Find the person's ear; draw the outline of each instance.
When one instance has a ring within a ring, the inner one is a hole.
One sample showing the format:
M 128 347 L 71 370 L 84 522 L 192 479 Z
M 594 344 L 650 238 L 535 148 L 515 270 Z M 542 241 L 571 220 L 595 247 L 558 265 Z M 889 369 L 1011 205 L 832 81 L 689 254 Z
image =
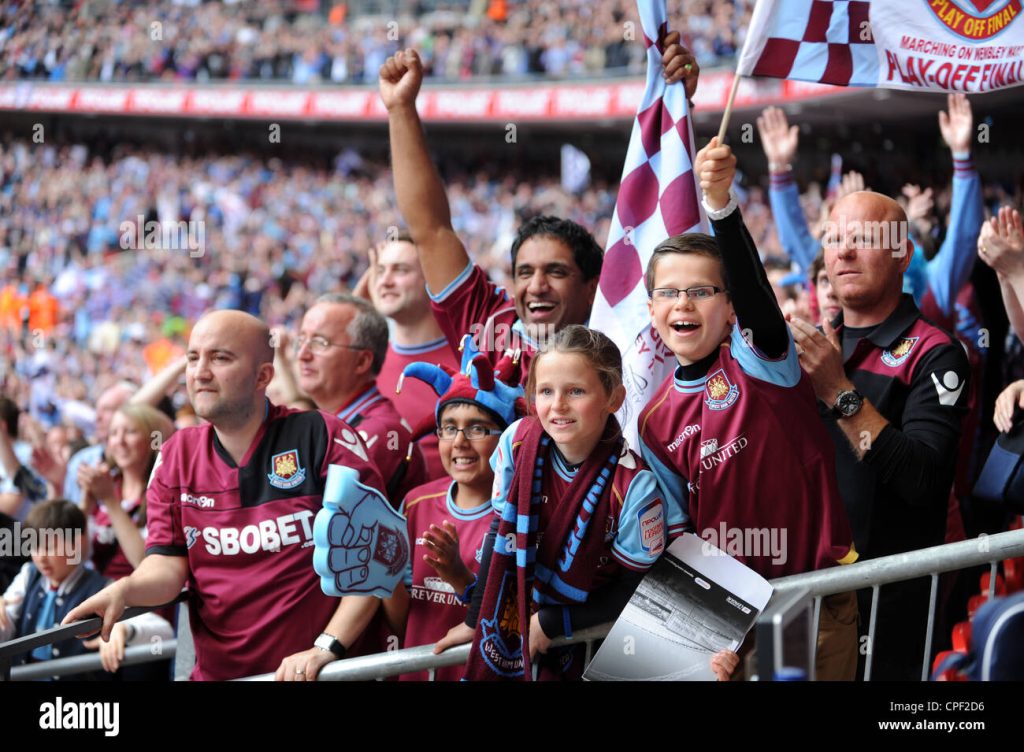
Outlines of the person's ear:
M 265 390 L 269 385 L 273 379 L 275 372 L 273 362 L 265 362 L 260 365 L 257 372 L 256 385 L 256 390 Z
M 368 374 L 372 368 L 373 362 L 373 353 L 369 350 L 360 350 L 356 365 L 356 374 L 361 375 Z
M 624 402 L 626 395 L 626 390 L 625 386 L 620 384 L 611 394 L 609 402 L 609 412 L 613 413 L 618 411 Z

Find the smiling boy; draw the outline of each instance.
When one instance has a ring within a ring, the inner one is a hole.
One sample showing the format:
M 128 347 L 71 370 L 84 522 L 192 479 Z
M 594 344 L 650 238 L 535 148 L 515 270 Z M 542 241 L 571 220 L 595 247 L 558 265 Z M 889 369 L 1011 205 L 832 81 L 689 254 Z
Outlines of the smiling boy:
M 678 366 L 639 417 L 641 452 L 655 474 L 669 503 L 669 533 L 676 534 L 689 529 L 725 549 L 720 531 L 738 531 L 740 540 L 753 542 L 734 557 L 769 579 L 855 561 L 852 538 L 835 479 L 834 451 L 818 415 L 813 388 L 800 368 L 794 344 L 730 188 L 735 172 L 735 156 L 714 140 L 697 155 L 696 168 L 716 237 L 695 233 L 671 237 L 656 248 L 645 271 L 651 317 L 663 341 L 676 355 Z M 825 598 L 822 611 L 822 635 L 837 624 L 841 636 L 819 643 L 818 678 L 852 678 L 856 665 L 856 602 L 850 594 Z M 755 545 L 759 540 L 786 540 L 782 551 Z

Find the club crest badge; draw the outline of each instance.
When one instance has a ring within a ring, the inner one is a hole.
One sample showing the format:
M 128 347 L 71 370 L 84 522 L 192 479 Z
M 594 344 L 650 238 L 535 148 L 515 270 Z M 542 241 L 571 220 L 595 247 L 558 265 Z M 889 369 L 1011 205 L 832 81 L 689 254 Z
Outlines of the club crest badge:
M 925 3 L 936 19 L 956 35 L 974 42 L 983 42 L 997 35 L 1012 23 L 1021 11 L 1021 0 L 949 0 L 942 2 L 933 2 L 929 1 Z
M 479 646 L 481 656 L 489 669 L 499 676 L 507 678 L 516 678 L 524 675 L 523 639 L 520 626 L 514 574 L 506 571 L 503 575 L 494 613 L 491 618 L 482 618 L 480 623 L 482 635 Z
M 301 484 L 306 479 L 306 470 L 300 466 L 298 451 L 294 449 L 274 455 L 271 459 L 271 466 L 272 470 L 267 477 L 270 484 L 278 489 L 291 489 Z
M 896 367 L 902 364 L 908 358 L 920 337 L 914 337 L 908 338 L 904 337 L 899 339 L 892 347 L 882 352 L 881 359 L 884 364 L 891 367 Z
M 708 378 L 705 387 L 706 398 L 705 403 L 710 410 L 722 410 L 726 409 L 736 402 L 740 394 L 738 386 L 731 382 L 723 369 L 719 369 Z
M 378 534 L 373 559 L 383 565 L 388 576 L 393 576 L 403 570 L 408 559 L 408 544 L 406 538 L 402 536 L 398 530 L 381 524 L 378 529 Z

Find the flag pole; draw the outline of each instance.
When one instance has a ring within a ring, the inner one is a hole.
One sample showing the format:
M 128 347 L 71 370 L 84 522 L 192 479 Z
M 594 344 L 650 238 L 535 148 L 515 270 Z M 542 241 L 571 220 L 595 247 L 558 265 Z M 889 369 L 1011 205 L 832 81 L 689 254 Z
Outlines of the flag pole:
M 728 126 L 735 97 L 737 92 L 741 77 L 737 70 L 734 78 L 721 123 L 717 138 L 719 146 L 724 143 L 725 134 Z

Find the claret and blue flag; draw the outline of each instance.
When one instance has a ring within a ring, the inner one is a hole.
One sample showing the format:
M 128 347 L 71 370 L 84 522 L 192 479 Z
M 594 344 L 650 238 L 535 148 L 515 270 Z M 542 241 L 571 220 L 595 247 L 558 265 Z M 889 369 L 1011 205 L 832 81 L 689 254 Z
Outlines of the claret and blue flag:
M 709 232 L 700 203 L 700 189 L 691 163 L 695 154 L 689 108 L 682 81 L 667 86 L 662 76 L 662 46 L 659 42 L 669 31 L 664 0 L 639 0 L 638 7 L 647 53 L 646 87 L 633 127 L 606 247 L 605 258 L 590 323 L 615 341 L 623 355 L 623 375 L 627 390 L 623 426 L 628 441 L 636 447 L 636 419 L 659 386 L 677 365 L 674 354 L 662 343 L 649 317 L 643 275 L 655 247 L 669 237 L 688 232 Z
M 979 93 L 1019 85 L 1024 81 L 1024 20 L 1020 20 L 1023 0 L 758 0 L 738 64 L 739 75 L 772 77 L 836 85 Z

